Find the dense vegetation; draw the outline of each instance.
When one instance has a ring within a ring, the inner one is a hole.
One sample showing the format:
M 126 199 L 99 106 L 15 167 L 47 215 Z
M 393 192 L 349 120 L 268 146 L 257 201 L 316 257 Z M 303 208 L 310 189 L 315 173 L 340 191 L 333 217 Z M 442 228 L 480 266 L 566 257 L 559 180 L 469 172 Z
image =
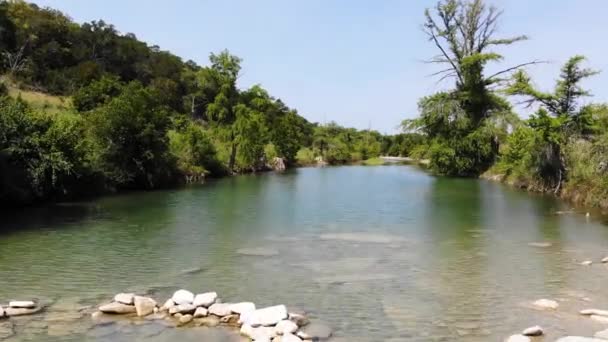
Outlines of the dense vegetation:
M 430 61 L 447 67 L 437 73 L 443 79 L 453 79 L 455 83 L 453 90 L 432 94 L 419 101 L 420 118 L 403 121 L 404 130 L 421 133 L 428 139 L 429 145 L 426 154 L 430 159 L 430 168 L 440 174 L 458 176 L 478 176 L 485 173 L 533 190 L 548 191 L 588 204 L 608 207 L 606 199 L 608 180 L 608 132 L 608 106 L 601 104 L 582 105 L 580 99 L 591 94 L 581 87 L 581 82 L 598 72 L 581 66 L 585 57 L 573 56 L 563 67 L 553 92 L 544 92 L 536 88 L 523 68 L 540 62 L 536 60 L 507 68 L 489 75 L 485 71 L 489 62 L 502 62 L 502 56 L 492 51 L 493 47 L 506 46 L 528 38 L 524 36 L 503 39 L 496 36 L 501 12 L 494 7 L 487 7 L 482 0 L 459 1 L 455 0 L 443 0 L 433 9 L 426 10 L 424 29 L 431 42 L 437 47 L 439 54 Z M 505 96 L 516 96 L 536 111 L 528 120 L 520 120 Z
M 214 176 L 262 170 L 272 165 L 275 158 L 282 158 L 287 165 L 326 162 L 331 164 L 353 162 L 375 157 L 381 153 L 407 153 L 410 145 L 375 132 L 345 128 L 333 123 L 322 125 L 311 123 L 258 85 L 243 90 L 237 86 L 242 60 L 226 51 L 210 54 L 208 66 L 201 66 L 138 40 L 134 34 L 121 34 L 113 26 L 101 21 L 77 24 L 60 12 L 21 1 L 0 1 L 0 86 L 0 203 L 16 205 L 42 200 L 70 198 L 124 189 L 153 189 L 188 180 L 198 180 L 206 175 Z

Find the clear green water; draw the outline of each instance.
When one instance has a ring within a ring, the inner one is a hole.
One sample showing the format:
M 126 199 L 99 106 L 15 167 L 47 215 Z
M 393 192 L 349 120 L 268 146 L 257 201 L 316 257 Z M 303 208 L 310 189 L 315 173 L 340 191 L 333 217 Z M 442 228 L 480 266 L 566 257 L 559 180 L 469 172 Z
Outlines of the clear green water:
M 178 286 L 197 292 L 215 290 L 227 301 L 252 300 L 260 306 L 282 303 L 309 311 L 312 316 L 329 324 L 342 341 L 498 341 L 531 325 L 540 324 L 548 332 L 548 339 L 570 333 L 590 335 L 603 327 L 578 316 L 577 310 L 590 307 L 608 308 L 608 267 L 598 263 L 586 268 L 577 263 L 589 259 L 597 261 L 608 254 L 608 226 L 578 213 L 555 214 L 568 208 L 554 199 L 518 192 L 493 183 L 476 180 L 436 178 L 410 166 L 352 167 L 298 169 L 287 173 L 236 177 L 178 190 L 127 194 L 81 203 L 62 204 L 3 216 L 0 223 L 0 303 L 13 298 L 42 298 L 54 303 L 45 314 L 14 320 L 15 335 L 7 341 L 83 341 L 165 341 L 186 340 L 229 341 L 221 331 L 172 329 L 150 324 L 139 325 L 121 324 L 93 326 L 88 315 L 78 320 L 63 320 L 52 315 L 75 306 L 95 305 L 112 297 L 114 293 L 130 290 L 150 294 L 163 301 Z M 540 297 L 560 300 L 560 308 L 554 312 L 536 311 L 527 305 Z M 530 247 L 530 242 L 552 242 L 549 248 Z M 257 255 L 242 254 L 244 248 L 254 248 Z

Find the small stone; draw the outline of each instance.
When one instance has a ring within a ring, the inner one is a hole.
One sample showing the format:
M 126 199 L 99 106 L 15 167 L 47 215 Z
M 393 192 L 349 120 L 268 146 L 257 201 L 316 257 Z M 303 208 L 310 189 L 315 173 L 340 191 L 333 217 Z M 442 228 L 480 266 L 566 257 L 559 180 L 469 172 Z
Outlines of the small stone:
M 178 305 L 183 304 L 192 304 L 194 300 L 194 295 L 192 292 L 182 289 L 175 292 L 172 297 L 173 302 Z
M 193 316 L 188 314 L 187 315 L 183 315 L 183 316 L 179 318 L 179 322 L 184 325 L 192 321 L 193 320 Z
M 298 325 L 290 320 L 282 320 L 284 321 L 280 321 L 275 327 L 275 330 L 277 334 L 278 335 L 291 334 L 295 333 L 298 329 Z
M 240 315 L 247 312 L 255 311 L 256 307 L 254 303 L 248 302 L 240 302 L 242 303 L 237 303 L 230 305 L 230 309 L 232 312 Z
M 41 306 L 33 308 L 13 308 L 9 307 L 5 309 L 4 308 L 5 314 L 5 315 L 10 317 L 34 314 L 39 312 L 43 310 Z
M 10 302 L 9 303 L 9 308 L 25 308 L 29 309 L 34 308 L 36 307 L 36 303 L 32 301 L 12 301 Z
M 195 325 L 200 326 L 214 327 L 219 325 L 220 324 L 220 320 L 218 317 L 214 316 L 210 316 L 201 318 L 194 319 L 194 321 Z
M 129 305 L 124 304 L 116 302 L 111 302 L 113 303 L 106 304 L 99 307 L 99 311 L 100 311 L 107 314 L 125 314 L 137 312 L 135 306 Z
M 5 312 L 2 306 L 0 306 L 0 318 L 3 318 L 5 316 Z
M 590 317 L 591 319 L 600 323 L 608 324 L 608 317 L 606 316 L 595 315 L 591 315 Z
M 211 314 L 221 317 L 230 315 L 232 312 L 230 308 L 231 304 L 227 303 L 215 303 L 209 307 L 208 312 Z
M 220 323 L 230 325 L 238 325 L 239 317 L 239 315 L 235 314 L 231 314 L 233 315 L 228 315 L 221 318 L 220 319 Z
M 203 306 L 207 308 L 216 302 L 218 296 L 216 292 L 206 292 L 208 293 L 198 294 L 194 297 L 193 302 L 194 306 L 199 307 Z
M 601 263 L 608 263 L 608 256 L 606 257 L 604 257 L 601 261 Z
M 289 318 L 292 322 L 296 323 L 299 327 L 302 327 L 310 323 L 308 319 L 305 315 L 297 313 L 289 313 Z
M 185 314 L 191 314 L 195 312 L 196 308 L 194 305 L 190 304 L 181 304 L 171 308 L 169 311 L 170 314 L 174 314 L 178 313 Z
M 323 324 L 314 322 L 301 329 L 303 330 L 298 331 L 297 336 L 305 340 L 316 340 L 314 341 L 322 340 L 326 340 L 330 338 L 332 334 L 332 330 L 327 326 Z
M 608 318 L 608 310 L 590 309 L 584 309 L 586 310 L 581 310 L 580 313 L 582 315 L 590 315 L 607 316 Z
M 590 266 L 594 263 L 590 260 L 587 260 L 580 263 L 582 264 L 580 265 L 585 266 Z
M 176 306 L 175 302 L 170 298 L 160 307 L 159 311 L 169 311 L 172 307 Z
M 208 315 L 208 311 L 206 308 L 202 307 L 197 307 L 195 311 L 193 316 L 196 318 L 205 317 Z
M 178 320 L 184 315 L 180 313 L 176 313 L 172 316 L 176 319 Z
M 543 248 L 547 248 L 552 246 L 552 243 L 548 242 L 533 242 L 528 244 L 529 246 Z
M 134 307 L 135 305 L 137 315 L 140 317 L 146 316 L 154 312 L 154 308 L 155 309 L 157 304 L 156 301 L 149 297 L 135 296 L 134 299 Z
M 608 340 L 608 329 L 601 331 L 595 333 L 594 337 L 597 338 L 604 339 Z
M 538 326 L 533 326 L 523 330 L 522 335 L 529 336 L 539 336 L 543 335 L 543 331 L 542 327 Z
M 274 340 L 273 338 L 273 342 L 302 342 L 302 339 L 301 339 L 295 335 L 294 335 L 290 333 L 287 333 L 283 335 L 275 338 Z
M 523 335 L 517 334 L 518 335 L 513 335 L 506 339 L 505 342 L 529 342 L 532 340 L 528 337 Z
M 134 300 L 135 294 L 131 293 L 119 293 L 114 296 L 114 301 L 120 303 L 128 305 L 132 305 L 134 304 Z
M 288 318 L 287 310 L 284 305 L 278 305 L 276 306 L 268 307 L 249 312 L 243 313 L 240 320 L 241 323 L 246 323 L 254 327 L 259 325 L 268 326 L 274 326 L 279 322 L 283 320 Z
M 540 299 L 536 301 L 532 304 L 537 308 L 542 309 L 556 310 L 559 306 L 559 305 L 556 301 L 547 299 Z

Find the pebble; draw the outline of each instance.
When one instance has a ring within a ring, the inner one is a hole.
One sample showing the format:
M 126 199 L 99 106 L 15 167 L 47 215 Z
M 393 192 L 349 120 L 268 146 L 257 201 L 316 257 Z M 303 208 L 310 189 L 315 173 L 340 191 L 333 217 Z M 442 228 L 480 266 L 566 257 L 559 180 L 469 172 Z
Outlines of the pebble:
M 543 331 L 542 327 L 538 326 L 533 326 L 523 330 L 522 335 L 529 336 L 539 336 L 543 335 Z

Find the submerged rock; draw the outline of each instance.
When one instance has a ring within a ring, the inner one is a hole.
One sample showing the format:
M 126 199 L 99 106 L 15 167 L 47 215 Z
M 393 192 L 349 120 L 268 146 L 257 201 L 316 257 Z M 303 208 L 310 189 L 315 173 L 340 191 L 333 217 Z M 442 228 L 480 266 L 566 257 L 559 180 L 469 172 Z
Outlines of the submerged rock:
M 2 306 L 0 306 L 0 318 L 6 317 L 5 316 L 5 312 Z
M 280 321 L 275 327 L 275 330 L 277 334 L 278 335 L 291 334 L 295 333 L 298 329 L 298 325 L 290 320 L 282 320 L 284 321 Z
M 261 326 L 259 327 L 253 327 L 248 324 L 244 324 L 241 328 L 240 333 L 245 336 L 250 338 L 255 341 L 264 340 L 269 340 L 276 336 L 277 336 L 274 328 Z
M 119 293 L 114 296 L 114 301 L 120 303 L 128 305 L 132 305 L 134 304 L 134 300 L 135 294 L 131 293 Z
M 583 266 L 590 266 L 594 263 L 590 260 L 587 260 L 580 263 Z
M 182 289 L 180 289 L 173 294 L 172 299 L 174 303 L 178 305 L 183 304 L 192 304 L 194 300 L 194 295 L 192 292 Z
M 601 263 L 608 263 L 608 256 L 606 257 L 604 257 L 601 261 Z
M 250 256 L 261 256 L 265 257 L 274 256 L 278 255 L 280 253 L 276 250 L 271 248 L 258 247 L 260 248 L 242 248 L 237 250 L 237 254 L 245 255 Z
M 179 319 L 180 324 L 184 325 L 191 322 L 193 320 L 193 316 L 189 314 L 188 314 L 181 316 Z
M 505 342 L 529 342 L 532 340 L 528 337 L 523 335 L 517 334 L 518 335 L 513 335 L 506 339 Z
M 283 320 L 288 318 L 287 310 L 284 305 L 278 305 L 276 306 L 268 307 L 249 312 L 243 313 L 241 316 L 241 323 L 250 325 L 254 327 L 262 325 L 263 326 L 273 326 Z
M 156 301 L 149 297 L 135 296 L 133 302 L 134 300 L 134 305 L 136 309 L 137 316 L 141 317 L 146 316 L 153 313 L 155 308 L 157 304 Z
M 588 315 L 607 316 L 608 318 L 608 310 L 590 309 L 584 309 L 586 310 L 581 310 L 580 313 L 582 315 Z
M 106 304 L 99 307 L 99 311 L 100 311 L 107 314 L 123 314 L 133 313 L 137 312 L 135 306 L 125 304 L 116 302 L 111 302 L 113 303 Z
M 214 316 L 207 316 L 209 317 L 197 318 L 194 319 L 194 323 L 198 326 L 214 327 L 219 325 L 220 324 L 220 320 L 218 317 Z
M 532 247 L 547 248 L 552 246 L 552 243 L 548 242 L 532 242 L 527 244 Z
M 10 302 L 9 303 L 9 308 L 25 308 L 29 309 L 34 308 L 36 307 L 36 303 L 33 301 L 12 301 Z
M 533 326 L 523 330 L 522 335 L 529 336 L 539 336 L 543 335 L 543 331 L 542 327 L 538 326 Z
M 194 305 L 190 304 L 181 304 L 171 308 L 169 311 L 170 314 L 178 314 L 176 313 L 183 314 L 190 314 L 195 312 L 196 308 Z
M 332 330 L 329 326 L 315 322 L 314 322 L 301 329 L 297 334 L 297 336 L 305 340 L 313 340 L 317 341 L 322 340 L 326 340 L 330 338 L 332 334 Z
M 37 306 L 39 307 L 29 308 L 19 308 L 9 307 L 5 309 L 4 310 L 6 315 L 10 317 L 15 316 L 27 315 L 34 314 L 39 312 L 43 310 L 42 306 Z
M 540 299 L 534 302 L 533 301 L 533 306 L 539 309 L 548 310 L 554 310 L 558 308 L 560 304 L 553 300 L 545 299 Z
M 289 313 L 289 320 L 290 320 L 300 327 L 302 327 L 310 323 L 308 319 L 304 314 L 294 313 Z
M 292 333 L 288 333 L 281 336 L 276 337 L 271 341 L 274 342 L 302 342 L 302 339 L 301 339 L 295 335 L 291 334 Z
M 215 292 L 206 292 L 208 293 L 198 294 L 196 295 L 193 300 L 193 305 L 197 307 L 201 307 L 202 306 L 207 308 L 208 307 L 215 303 L 218 297 L 217 293 Z

